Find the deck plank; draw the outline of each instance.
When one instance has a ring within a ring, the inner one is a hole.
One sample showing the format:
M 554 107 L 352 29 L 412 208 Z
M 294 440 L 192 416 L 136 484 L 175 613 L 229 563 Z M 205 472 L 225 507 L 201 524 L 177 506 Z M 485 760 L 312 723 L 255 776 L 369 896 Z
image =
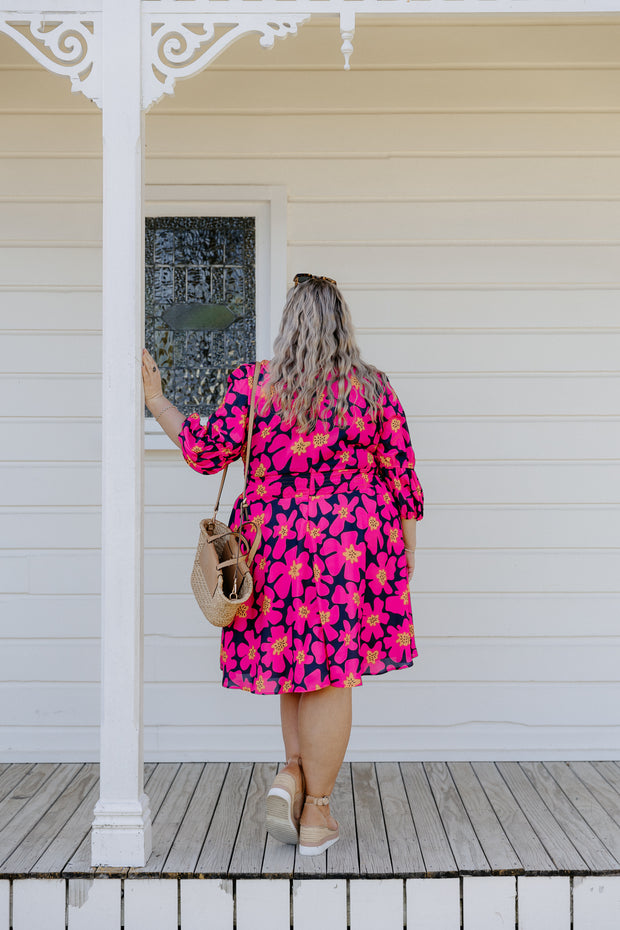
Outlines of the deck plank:
M 521 809 L 525 812 L 530 823 L 553 860 L 556 870 L 587 870 L 587 864 L 553 815 L 524 771 L 517 762 L 496 762 L 497 768 L 509 787 Z
M 32 767 L 24 777 L 19 778 L 6 794 L 0 803 L 0 850 L 2 832 L 16 814 L 29 803 L 43 785 L 59 767 L 59 763 L 40 763 Z M 2 858 L 0 852 L 0 864 Z
M 262 865 L 262 873 L 264 877 L 281 877 L 293 875 L 294 868 L 296 848 L 293 844 L 285 844 L 279 842 L 267 834 Z M 285 766 L 286 763 L 282 762 L 278 765 L 277 772 L 281 771 Z
M 423 766 L 422 762 L 401 762 L 400 767 L 425 866 L 427 876 L 446 873 L 455 873 L 458 869 Z
M 203 847 L 208 830 L 215 812 L 218 800 L 229 766 L 228 762 L 207 762 L 201 775 L 183 821 L 170 850 L 163 869 L 166 875 L 192 876 L 196 870 L 196 863 Z
M 19 783 L 33 768 L 36 763 L 27 762 L 22 763 L 11 763 L 0 775 L 0 802 L 9 794 L 12 792 Z
M 482 788 L 469 762 L 448 762 L 447 765 L 463 804 L 464 809 L 472 825 L 491 870 L 498 873 L 522 870 L 522 865 L 504 830 L 498 817 Z
M 603 808 L 616 823 L 620 825 L 620 795 L 590 762 L 584 761 L 572 761 L 567 763 L 570 769 L 594 796 Z
M 277 772 L 277 763 L 254 763 L 253 770 L 229 869 L 230 873 L 239 878 L 261 877 L 266 843 L 265 814 L 265 799 Z
M 537 873 L 556 871 L 554 863 L 524 812 L 516 802 L 514 796 L 498 770 L 494 762 L 472 762 L 471 766 L 499 820 L 525 871 Z
M 145 866 L 132 868 L 128 872 L 129 877 L 148 874 L 154 877 L 159 877 L 187 811 L 190 802 L 204 767 L 204 763 L 183 763 L 176 772 L 168 790 L 152 822 L 152 850 Z
M 40 783 L 38 789 L 31 795 L 25 798 L 15 798 L 20 804 L 19 809 L 8 822 L 0 834 L 0 863 L 4 869 L 4 863 L 30 832 L 34 830 L 37 823 L 53 803 L 58 794 L 71 782 L 83 767 L 84 763 L 67 763 L 57 765 L 49 776 Z
M 3 863 L 3 869 L 7 872 L 15 874 L 23 874 L 31 871 L 36 861 L 52 842 L 83 800 L 89 793 L 98 780 L 98 766 L 90 763 L 84 765 L 67 786 L 55 798 L 43 815 L 27 834 L 15 850 Z
M 352 768 L 353 787 L 358 837 L 360 877 L 387 877 L 393 875 L 392 864 L 379 791 L 376 771 L 373 762 L 354 762 Z
M 340 827 L 340 838 L 338 842 L 326 851 L 327 860 L 326 874 L 331 875 L 338 875 L 350 877 L 359 877 L 359 859 L 356 821 L 351 770 L 351 763 L 345 763 L 340 769 L 332 795 L 333 805 L 329 804 Z
M 556 770 L 561 782 L 554 778 L 551 766 L 540 762 L 520 762 L 520 766 L 526 773 L 556 819 L 562 824 L 562 828 L 591 870 L 601 872 L 611 869 L 620 869 L 620 862 L 613 853 L 620 852 L 620 832 L 612 820 L 589 793 L 569 771 L 568 777 L 562 773 L 558 766 Z M 587 812 L 585 817 L 581 812 L 584 807 Z
M 399 766 L 397 762 L 378 762 L 375 766 L 393 871 L 394 875 L 407 876 L 424 872 L 424 863 Z
M 488 872 L 489 864 L 467 814 L 446 762 L 440 761 L 430 761 L 423 764 L 449 841 L 459 870 L 463 874 L 469 873 Z
M 253 763 L 231 763 L 226 775 L 215 811 L 206 836 L 204 845 L 195 867 L 196 872 L 207 877 L 227 876 L 237 833 L 252 771 Z
M 614 790 L 620 794 L 620 765 L 612 761 L 595 761 L 591 763 L 598 773 L 607 780 Z

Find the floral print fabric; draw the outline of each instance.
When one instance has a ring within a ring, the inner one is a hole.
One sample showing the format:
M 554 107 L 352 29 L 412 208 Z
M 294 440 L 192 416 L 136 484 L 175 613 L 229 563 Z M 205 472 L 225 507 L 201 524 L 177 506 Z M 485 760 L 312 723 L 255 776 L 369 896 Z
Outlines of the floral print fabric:
M 417 654 L 401 518 L 423 518 L 423 492 L 415 471 L 415 458 L 404 411 L 387 378 L 380 418 L 372 422 L 361 383 L 353 377 L 345 425 L 339 426 L 324 397 L 316 430 L 305 435 L 280 419 L 277 401 L 262 413 L 260 395 L 269 362 L 261 363 L 247 490 L 249 517 L 261 526 L 262 538 L 253 565 L 254 592 L 250 600 L 241 606 L 231 626 L 222 629 L 220 660 L 223 686 L 264 694 L 310 691 L 328 686 L 351 687 L 361 686 L 363 677 L 410 666 Z M 231 372 L 224 401 L 203 427 L 197 414 L 190 414 L 178 435 L 185 461 L 196 471 L 210 475 L 244 454 L 254 367 L 248 363 Z M 236 499 L 228 525 L 239 527 L 240 498 Z M 254 532 L 246 526 L 250 543 Z

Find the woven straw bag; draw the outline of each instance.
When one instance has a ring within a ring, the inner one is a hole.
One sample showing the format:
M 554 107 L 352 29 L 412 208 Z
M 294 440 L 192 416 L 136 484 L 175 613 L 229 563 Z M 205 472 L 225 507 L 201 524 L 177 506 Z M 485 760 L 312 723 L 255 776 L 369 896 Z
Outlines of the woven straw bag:
M 191 586 L 198 604 L 207 620 L 216 627 L 226 627 L 232 623 L 240 605 L 246 602 L 253 593 L 253 582 L 250 568 L 261 538 L 261 529 L 250 521 L 243 520 L 238 530 L 233 531 L 216 517 L 228 467 L 223 472 L 213 516 L 200 522 L 200 534 L 191 576 Z M 257 362 L 254 370 L 244 472 L 244 484 L 241 510 L 243 515 L 247 505 L 245 494 L 249 468 L 250 450 L 254 419 L 256 390 L 261 362 Z M 255 538 L 251 547 L 242 531 L 244 526 L 252 524 L 256 532 Z

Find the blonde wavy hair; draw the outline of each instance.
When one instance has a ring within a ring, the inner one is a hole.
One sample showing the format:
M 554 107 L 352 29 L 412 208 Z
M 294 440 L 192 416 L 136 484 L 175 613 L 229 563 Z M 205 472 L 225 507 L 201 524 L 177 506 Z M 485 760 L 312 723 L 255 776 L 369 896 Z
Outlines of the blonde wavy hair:
M 353 378 L 362 384 L 371 419 L 376 420 L 385 388 L 382 371 L 363 361 L 356 340 L 350 311 L 342 294 L 337 286 L 324 279 L 314 277 L 291 287 L 287 294 L 279 332 L 274 343 L 274 354 L 270 364 L 269 375 L 261 392 L 264 406 L 269 407 L 275 396 L 279 400 L 283 420 L 295 422 L 301 433 L 313 431 L 317 424 L 323 394 L 331 379 L 337 379 L 337 397 L 327 390 L 328 409 L 334 408 L 338 425 L 343 426 Z

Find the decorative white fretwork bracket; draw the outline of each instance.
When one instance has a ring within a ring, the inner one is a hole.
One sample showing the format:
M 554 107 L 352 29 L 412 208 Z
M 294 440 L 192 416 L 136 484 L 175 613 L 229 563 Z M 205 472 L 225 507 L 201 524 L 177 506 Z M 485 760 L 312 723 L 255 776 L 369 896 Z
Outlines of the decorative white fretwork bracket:
M 276 16 L 257 13 L 238 13 L 226 19 L 223 14 L 205 14 L 197 17 L 167 15 L 164 22 L 158 21 L 156 17 L 145 16 L 143 20 L 143 49 L 142 107 L 146 110 L 165 94 L 173 94 L 176 80 L 194 75 L 206 68 L 213 60 L 241 36 L 251 33 L 258 33 L 260 45 L 266 48 L 272 48 L 276 38 L 296 34 L 298 26 L 310 19 L 311 14 L 289 14 Z M 216 27 L 222 27 L 223 32 L 216 37 Z
M 72 92 L 81 92 L 101 108 L 102 102 L 101 65 L 101 14 L 43 13 L 32 14 L 0 12 L 0 33 L 4 33 L 11 37 L 41 65 L 54 73 L 70 77 Z

